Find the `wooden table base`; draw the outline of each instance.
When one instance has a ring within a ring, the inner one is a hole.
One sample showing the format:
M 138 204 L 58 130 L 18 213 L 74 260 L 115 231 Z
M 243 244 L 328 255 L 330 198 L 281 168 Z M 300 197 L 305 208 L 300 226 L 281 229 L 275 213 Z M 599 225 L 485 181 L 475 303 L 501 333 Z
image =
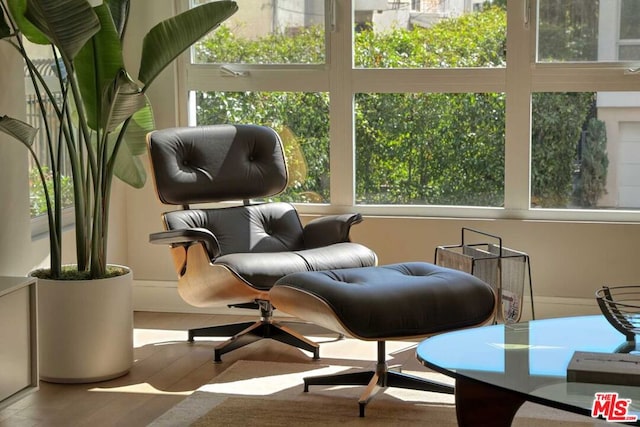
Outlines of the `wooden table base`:
M 460 427 L 466 427 L 468 426 L 479 427 L 485 426 L 490 427 L 506 427 L 511 426 L 512 421 L 516 413 L 525 400 L 517 394 L 494 386 L 470 379 L 457 378 L 455 385 L 455 397 L 457 421 Z

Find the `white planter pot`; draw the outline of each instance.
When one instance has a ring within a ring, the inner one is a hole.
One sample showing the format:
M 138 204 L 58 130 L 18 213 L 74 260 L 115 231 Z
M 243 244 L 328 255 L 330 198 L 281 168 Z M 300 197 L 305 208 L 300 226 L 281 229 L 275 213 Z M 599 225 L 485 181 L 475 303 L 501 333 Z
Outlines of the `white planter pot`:
M 126 275 L 107 279 L 76 281 L 62 281 L 38 279 L 38 321 L 40 378 L 45 381 L 61 383 L 82 383 L 102 381 L 118 377 L 127 373 L 133 365 L 133 319 L 132 296 L 132 274 L 130 270 Z

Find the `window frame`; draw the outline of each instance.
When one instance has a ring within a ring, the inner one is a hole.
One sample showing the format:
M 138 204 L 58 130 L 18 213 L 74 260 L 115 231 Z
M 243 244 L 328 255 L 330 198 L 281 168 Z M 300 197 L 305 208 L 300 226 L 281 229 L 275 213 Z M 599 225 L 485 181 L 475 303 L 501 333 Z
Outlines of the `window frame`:
M 640 47 L 640 37 L 634 38 L 623 38 L 621 33 L 622 29 L 623 7 L 622 3 L 626 0 L 618 0 L 617 4 L 615 20 L 616 30 L 615 34 L 616 46 L 615 52 L 618 59 L 620 56 L 620 49 L 625 46 Z
M 640 210 L 568 209 L 530 208 L 531 135 L 531 94 L 535 92 L 637 91 L 640 75 L 629 70 L 638 65 L 630 62 L 610 63 L 537 63 L 536 58 L 537 26 L 537 0 L 525 0 L 521 2 L 507 2 L 507 66 L 502 68 L 402 69 L 363 69 L 353 67 L 352 0 L 327 0 L 331 15 L 327 17 L 328 49 L 325 65 L 262 65 L 234 64 L 226 66 L 231 70 L 248 74 L 244 77 L 231 75 L 212 64 L 190 64 L 190 55 L 182 55 L 178 65 L 179 120 L 182 125 L 189 124 L 188 110 L 189 92 L 194 90 L 215 91 L 328 91 L 330 98 L 330 184 L 331 204 L 295 204 L 300 211 L 307 214 L 324 214 L 349 211 L 356 211 L 365 215 L 571 221 L 604 221 L 627 222 L 640 220 Z M 421 92 L 459 93 L 470 92 L 502 92 L 506 93 L 505 132 L 505 184 L 504 207 L 369 205 L 355 205 L 354 95 L 361 92 Z M 188 0 L 176 0 L 183 10 L 189 6 Z

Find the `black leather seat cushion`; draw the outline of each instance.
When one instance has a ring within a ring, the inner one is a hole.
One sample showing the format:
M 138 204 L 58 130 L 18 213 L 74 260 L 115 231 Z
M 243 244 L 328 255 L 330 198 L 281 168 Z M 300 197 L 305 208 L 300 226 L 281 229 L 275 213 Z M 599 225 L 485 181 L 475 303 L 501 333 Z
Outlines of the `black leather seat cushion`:
M 422 262 L 411 262 L 374 267 L 354 268 L 312 272 L 293 273 L 277 281 L 275 286 L 287 286 L 303 290 L 326 302 L 343 325 L 356 335 L 368 339 L 389 339 L 397 337 L 422 336 L 444 331 L 478 325 L 491 317 L 495 305 L 494 293 L 489 285 L 472 275 L 459 271 Z
M 343 242 L 324 247 L 286 252 L 242 253 L 233 253 L 217 258 L 214 263 L 226 265 L 256 288 L 267 290 L 271 288 L 277 280 L 291 273 L 303 271 L 316 271 L 332 268 L 339 269 L 358 265 L 363 267 L 373 265 L 376 261 L 375 254 L 369 249 L 357 243 Z
M 293 205 L 282 202 L 275 202 L 244 206 L 237 206 L 214 209 L 195 209 L 167 212 L 164 216 L 167 230 L 208 230 L 209 239 L 203 241 L 214 264 L 221 264 L 227 266 L 253 287 L 263 290 L 269 290 L 279 278 L 294 272 L 336 269 L 351 267 L 363 267 L 376 265 L 377 259 L 375 253 L 363 245 L 338 239 L 348 239 L 348 231 L 338 229 L 345 224 L 337 221 L 332 229 L 320 228 L 328 246 L 307 248 L 307 240 L 321 240 L 323 236 L 305 235 L 305 230 Z

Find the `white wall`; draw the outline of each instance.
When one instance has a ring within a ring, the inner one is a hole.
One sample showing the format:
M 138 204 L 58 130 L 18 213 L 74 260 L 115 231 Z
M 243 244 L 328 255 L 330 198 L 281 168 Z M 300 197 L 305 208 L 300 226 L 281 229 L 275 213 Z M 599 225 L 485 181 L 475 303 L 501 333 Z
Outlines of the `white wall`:
M 27 163 L 26 148 L 17 141 L 0 132 L 0 275 L 23 275 L 28 267 L 29 262 L 25 254 L 29 252 L 30 238 L 27 169 Z M 5 43 L 0 43 L 0 61 L 2 68 L 0 75 L 0 116 L 7 115 L 23 119 L 25 114 L 24 101 L 24 87 L 23 70 L 21 59 L 14 49 Z

